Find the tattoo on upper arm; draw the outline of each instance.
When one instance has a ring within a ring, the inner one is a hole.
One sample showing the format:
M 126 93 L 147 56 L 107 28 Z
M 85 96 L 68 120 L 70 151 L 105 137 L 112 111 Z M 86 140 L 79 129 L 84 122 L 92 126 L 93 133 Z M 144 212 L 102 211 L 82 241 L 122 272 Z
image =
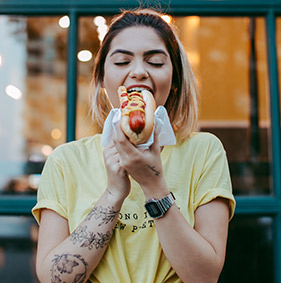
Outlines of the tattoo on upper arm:
M 108 230 L 106 233 L 99 232 L 95 233 L 90 231 L 87 231 L 88 226 L 83 226 L 85 227 L 79 227 L 72 233 L 70 237 L 70 241 L 72 241 L 74 245 L 78 242 L 81 243 L 80 247 L 86 247 L 90 250 L 92 250 L 94 246 L 96 249 L 103 248 L 108 244 L 111 238 L 111 234 Z
M 85 220 L 89 221 L 93 216 L 95 219 L 99 219 L 103 220 L 99 224 L 100 227 L 103 224 L 108 224 L 109 222 L 113 222 L 116 216 L 119 212 L 120 211 L 115 211 L 114 212 L 113 207 L 106 207 L 108 208 L 100 206 L 98 207 L 95 206 L 85 219 Z
M 152 171 L 153 171 L 156 176 L 159 176 L 160 174 L 160 172 L 154 168 L 156 167 L 154 166 L 153 166 L 146 164 L 146 168 L 147 167 Z
M 51 283 L 56 283 L 69 281 L 69 276 L 73 277 L 73 282 L 75 282 L 79 283 L 84 282 L 87 272 L 87 267 L 88 265 L 82 257 L 81 255 L 77 254 L 72 255 L 70 254 L 63 254 L 61 255 L 55 255 L 55 258 L 52 260 L 53 264 L 51 268 Z

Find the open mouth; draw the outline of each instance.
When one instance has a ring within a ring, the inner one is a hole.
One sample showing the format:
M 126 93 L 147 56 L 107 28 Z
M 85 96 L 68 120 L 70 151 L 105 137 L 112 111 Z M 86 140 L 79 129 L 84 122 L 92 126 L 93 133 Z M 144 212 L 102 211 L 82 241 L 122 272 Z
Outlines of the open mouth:
M 127 93 L 137 92 L 141 92 L 142 90 L 146 90 L 152 93 L 153 94 L 152 90 L 150 88 L 140 87 L 133 87 L 129 89 L 128 88 Z

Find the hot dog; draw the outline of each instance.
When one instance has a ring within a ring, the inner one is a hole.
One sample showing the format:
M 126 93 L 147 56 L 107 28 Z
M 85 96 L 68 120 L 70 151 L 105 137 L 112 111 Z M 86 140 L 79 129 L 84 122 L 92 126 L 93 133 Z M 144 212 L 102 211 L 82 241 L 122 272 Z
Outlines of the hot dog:
M 125 134 L 129 139 L 132 143 L 136 145 L 144 143 L 148 140 L 152 133 L 154 125 L 154 114 L 156 106 L 154 98 L 152 94 L 147 90 L 127 92 L 127 90 L 124 86 L 120 86 L 118 90 L 119 99 L 121 108 L 121 128 Z

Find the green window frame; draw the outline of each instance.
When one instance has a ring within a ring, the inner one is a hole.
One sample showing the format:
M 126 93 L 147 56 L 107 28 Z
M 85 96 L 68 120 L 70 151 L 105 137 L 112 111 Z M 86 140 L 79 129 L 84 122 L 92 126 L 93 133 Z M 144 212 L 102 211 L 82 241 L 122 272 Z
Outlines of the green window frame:
M 275 282 L 281 282 L 281 166 L 281 140 L 280 117 L 280 93 L 278 79 L 278 73 L 276 41 L 276 26 L 275 21 L 276 17 L 281 16 L 281 0 L 225 0 L 217 1 L 207 0 L 203 1 L 189 0 L 171 0 L 168 6 L 166 1 L 150 1 L 151 5 L 159 6 L 159 2 L 164 9 L 176 16 L 187 16 L 187 15 L 228 17 L 243 16 L 260 16 L 265 18 L 265 23 L 268 66 L 268 74 L 270 101 L 271 129 L 272 169 L 273 194 L 269 196 L 256 196 L 236 197 L 237 202 L 236 215 L 252 215 L 257 216 L 264 215 L 268 215 L 272 217 L 274 222 L 273 229 L 274 261 L 274 274 Z M 63 0 L 59 1 L 53 0 L 47 0 L 43 2 L 38 0 L 2 0 L 0 3 L 0 15 L 50 16 L 59 15 L 69 15 L 71 23 L 68 33 L 67 86 L 67 96 L 66 137 L 66 142 L 75 140 L 76 116 L 77 82 L 77 67 L 76 56 L 78 32 L 78 18 L 82 16 L 103 14 L 112 15 L 118 13 L 121 8 L 134 8 L 140 5 L 137 0 L 98 0 L 92 1 L 80 0 Z M 0 215 L 31 215 L 31 210 L 37 199 L 33 196 L 1 196 L 0 201 Z

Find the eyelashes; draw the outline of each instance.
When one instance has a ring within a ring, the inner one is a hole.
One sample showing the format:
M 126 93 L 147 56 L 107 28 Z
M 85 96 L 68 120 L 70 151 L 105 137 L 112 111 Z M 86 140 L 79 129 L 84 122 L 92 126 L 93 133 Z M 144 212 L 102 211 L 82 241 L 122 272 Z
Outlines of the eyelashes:
M 148 62 L 148 64 L 149 64 L 156 67 L 161 67 L 165 64 L 163 63 L 158 63 Z
M 129 64 L 131 62 L 128 61 L 124 61 L 126 62 L 114 62 L 114 65 L 119 66 L 124 66 Z
M 125 61 L 123 62 L 114 62 L 114 65 L 119 66 L 125 66 L 130 64 L 130 61 Z M 147 62 L 147 64 L 148 64 L 155 67 L 161 67 L 165 64 L 163 63 Z

